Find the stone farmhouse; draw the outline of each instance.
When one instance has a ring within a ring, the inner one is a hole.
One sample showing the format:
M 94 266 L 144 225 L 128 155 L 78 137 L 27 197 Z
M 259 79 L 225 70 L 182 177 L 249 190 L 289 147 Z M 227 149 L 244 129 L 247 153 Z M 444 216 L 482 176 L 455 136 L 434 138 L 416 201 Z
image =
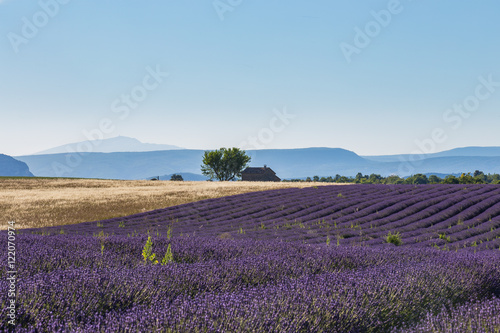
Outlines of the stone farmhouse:
M 272 169 L 264 165 L 264 167 L 248 167 L 244 170 L 241 172 L 243 182 L 244 181 L 273 181 L 277 182 L 281 181 L 281 180 Z

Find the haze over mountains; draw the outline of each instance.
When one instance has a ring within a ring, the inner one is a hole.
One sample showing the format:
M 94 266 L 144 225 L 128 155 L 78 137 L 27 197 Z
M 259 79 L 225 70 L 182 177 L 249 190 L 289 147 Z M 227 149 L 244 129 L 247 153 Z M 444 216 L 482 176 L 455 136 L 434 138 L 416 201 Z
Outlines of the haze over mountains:
M 272 168 L 281 179 L 300 178 L 316 175 L 322 177 L 339 175 L 354 176 L 359 172 L 366 174 L 376 173 L 385 176 L 396 174 L 403 177 L 418 173 L 431 174 L 457 174 L 479 170 L 488 173 L 500 173 L 500 147 L 466 147 L 422 156 L 408 155 L 360 156 L 353 152 L 339 148 L 312 148 L 288 149 L 246 150 L 252 158 L 250 166 L 261 166 L 265 164 Z M 47 151 L 57 151 L 61 153 L 27 155 L 15 157 L 20 161 L 25 162 L 35 176 L 125 179 L 146 179 L 156 176 L 166 180 L 173 173 L 186 175 L 186 180 L 202 180 L 206 178 L 201 175 L 200 167 L 204 150 L 183 149 L 173 146 L 165 145 L 145 144 L 133 138 L 118 137 L 97 142 L 89 142 L 97 148 L 91 153 L 68 153 L 65 145 Z M 118 153 L 106 151 L 110 149 L 119 149 Z M 80 143 L 74 143 L 71 147 L 77 147 Z M 3 168 L 0 164 L 0 176 Z M 171 147 L 167 151 L 164 147 Z M 97 152 L 102 149 L 106 152 Z
M 172 145 L 159 144 L 143 143 L 138 140 L 137 139 L 123 136 L 116 136 L 118 137 L 100 140 L 86 141 L 63 145 L 36 153 L 35 155 L 46 154 L 53 154 L 73 152 L 85 152 L 89 151 L 94 152 L 102 152 L 106 153 L 113 152 L 135 152 L 154 151 L 163 150 L 182 149 L 184 148 Z
M 468 156 L 469 157 L 475 156 L 480 157 L 495 157 L 500 156 L 500 147 L 482 147 L 473 146 L 469 147 L 457 148 L 449 150 L 436 153 L 421 155 L 421 158 L 425 158 L 450 157 Z M 402 160 L 409 160 L 412 155 L 410 154 L 400 154 L 396 155 L 389 155 L 367 156 L 361 156 L 370 160 L 384 162 L 398 162 Z

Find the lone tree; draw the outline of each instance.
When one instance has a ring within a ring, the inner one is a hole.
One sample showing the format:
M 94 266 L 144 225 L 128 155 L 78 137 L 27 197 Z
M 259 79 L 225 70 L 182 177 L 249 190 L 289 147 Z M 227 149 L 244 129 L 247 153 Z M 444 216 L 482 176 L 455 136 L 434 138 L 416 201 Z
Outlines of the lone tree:
M 201 167 L 202 174 L 212 179 L 216 178 L 217 180 L 224 181 L 230 181 L 235 179 L 241 177 L 241 173 L 251 159 L 244 151 L 237 148 L 223 148 L 213 151 L 205 151 Z

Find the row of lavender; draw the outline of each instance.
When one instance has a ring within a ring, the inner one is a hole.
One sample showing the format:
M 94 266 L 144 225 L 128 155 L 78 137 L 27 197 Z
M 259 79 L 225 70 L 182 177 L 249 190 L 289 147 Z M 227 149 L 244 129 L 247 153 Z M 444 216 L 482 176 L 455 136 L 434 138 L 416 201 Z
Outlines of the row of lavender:
M 396 247 L 389 244 L 375 247 L 327 246 L 275 241 L 258 241 L 249 239 L 223 240 L 211 237 L 152 236 L 152 251 L 161 256 L 172 248 L 173 261 L 164 265 L 151 263 L 141 255 L 148 236 L 109 236 L 102 233 L 96 236 L 74 235 L 53 235 L 49 236 L 22 234 L 17 238 L 18 286 L 18 307 L 16 332 L 150 332 L 155 331 L 170 332 L 333 332 L 442 331 L 471 327 L 474 332 L 493 332 L 499 329 L 500 265 L 500 251 L 458 252 L 437 251 L 431 248 Z M 0 269 L 0 300 L 4 306 L 7 293 L 6 268 Z M 0 247 L 6 247 L 6 237 L 0 237 Z M 2 306 L 0 317 L 6 318 L 6 307 Z M 2 331 L 8 331 L 7 322 L 2 320 Z
M 27 231 L 45 234 L 61 233 L 90 235 L 101 232 L 108 234 L 133 236 L 149 232 L 157 235 L 169 233 L 178 236 L 214 236 L 236 238 L 277 239 L 315 244 L 326 244 L 374 246 L 383 244 L 389 232 L 401 234 L 403 246 L 433 246 L 450 250 L 469 249 L 480 250 L 500 248 L 500 187 L 493 185 L 426 185 L 422 186 L 402 185 L 353 185 L 349 186 L 327 186 L 315 188 L 289 189 L 250 193 L 228 197 L 202 201 L 130 216 L 51 229 Z

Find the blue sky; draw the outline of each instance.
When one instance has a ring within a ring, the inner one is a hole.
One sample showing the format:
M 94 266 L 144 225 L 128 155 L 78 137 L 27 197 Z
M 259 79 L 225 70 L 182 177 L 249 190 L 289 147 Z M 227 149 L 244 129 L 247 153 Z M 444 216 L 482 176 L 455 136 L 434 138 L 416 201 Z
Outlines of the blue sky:
M 90 137 L 131 136 L 145 142 L 171 144 L 194 149 L 211 149 L 236 145 L 246 149 L 261 148 L 340 147 L 365 155 L 440 151 L 463 146 L 500 146 L 500 42 L 499 2 L 492 0 L 478 2 L 443 0 L 366 1 L 244 0 L 124 1 L 2 0 L 0 4 L 0 153 L 15 155 L 28 154 Z

